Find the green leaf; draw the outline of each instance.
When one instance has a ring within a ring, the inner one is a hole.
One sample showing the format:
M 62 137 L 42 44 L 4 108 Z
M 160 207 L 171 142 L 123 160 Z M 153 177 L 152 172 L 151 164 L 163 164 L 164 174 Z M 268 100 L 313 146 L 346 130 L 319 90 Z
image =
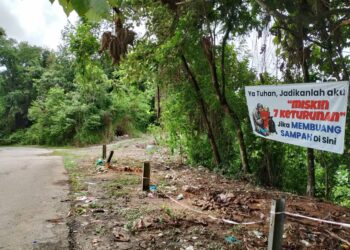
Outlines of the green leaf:
M 59 0 L 60 5 L 62 6 L 64 11 L 67 16 L 69 16 L 69 15 L 74 9 L 72 5 L 71 1 L 67 0 Z
M 52 4 L 56 1 L 54 0 L 49 0 L 51 3 Z
M 75 11 L 81 16 L 85 15 L 88 11 L 90 7 L 90 0 L 71 0 L 72 5 Z
M 87 18 L 93 21 L 98 21 L 103 18 L 108 18 L 109 16 L 110 7 L 109 6 L 106 0 L 90 0 L 90 8 L 86 15 Z
M 121 5 L 120 1 L 118 0 L 108 0 L 110 6 L 115 7 L 117 7 Z

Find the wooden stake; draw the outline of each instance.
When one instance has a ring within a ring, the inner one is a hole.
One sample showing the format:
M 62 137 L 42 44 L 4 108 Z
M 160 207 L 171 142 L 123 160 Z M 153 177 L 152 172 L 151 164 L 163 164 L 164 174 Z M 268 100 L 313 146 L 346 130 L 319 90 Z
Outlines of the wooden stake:
M 106 156 L 107 148 L 106 144 L 104 144 L 102 150 L 102 159 L 106 159 Z
M 113 149 L 111 152 L 110 150 L 110 153 L 106 163 L 106 167 L 109 168 L 110 168 L 111 159 L 112 159 L 114 153 Z
M 142 189 L 143 191 L 147 191 L 149 190 L 150 178 L 150 162 L 144 162 L 143 171 L 142 185 Z
M 268 241 L 268 250 L 282 250 L 283 231 L 285 215 L 284 213 L 285 209 L 285 200 L 283 199 L 279 199 L 277 200 L 273 200 L 272 202 L 270 220 L 269 238 Z

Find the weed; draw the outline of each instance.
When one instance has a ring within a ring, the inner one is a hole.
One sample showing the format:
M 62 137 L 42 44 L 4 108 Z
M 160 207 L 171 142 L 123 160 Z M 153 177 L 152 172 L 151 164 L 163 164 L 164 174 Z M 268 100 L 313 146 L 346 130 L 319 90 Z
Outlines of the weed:
M 165 179 L 160 180 L 158 184 L 158 188 L 161 189 L 166 188 L 164 187 L 170 186 L 169 182 L 164 178 Z
M 174 210 L 167 205 L 163 204 L 165 205 L 162 205 L 162 209 L 170 218 L 175 219 L 176 219 L 176 216 Z
M 109 193 L 110 191 L 110 196 L 118 198 L 121 197 L 126 196 L 129 192 L 126 190 L 117 189 L 115 190 L 110 190 Z
M 98 234 L 103 234 L 106 230 L 104 226 L 99 226 L 95 228 L 95 233 Z
M 233 227 L 229 230 L 233 233 L 238 232 L 241 230 L 241 227 L 242 229 L 241 225 L 236 225 L 232 226 Z
M 111 182 L 107 184 L 107 187 L 111 188 L 115 188 L 119 189 L 123 187 L 124 186 L 136 185 L 141 184 L 141 180 L 140 176 L 134 175 L 123 175 L 116 178 L 116 179 Z
M 77 192 L 82 191 L 86 189 L 86 184 L 85 184 L 81 181 L 82 177 L 78 170 L 77 169 L 77 165 L 78 167 L 77 161 L 79 157 L 78 155 L 75 155 L 68 151 L 64 150 L 57 150 L 53 151 L 52 155 L 62 156 L 63 158 L 64 166 L 67 171 L 68 171 L 71 187 L 72 192 Z
M 141 206 L 140 207 L 134 208 L 129 208 L 121 209 L 118 213 L 120 216 L 124 217 L 127 221 L 127 222 L 124 227 L 125 227 L 125 229 L 131 232 L 134 232 L 133 225 L 135 220 L 136 220 L 149 213 L 150 211 L 149 207 Z
M 81 207 L 77 207 L 75 210 L 75 213 L 78 215 L 82 215 L 86 213 L 86 209 Z

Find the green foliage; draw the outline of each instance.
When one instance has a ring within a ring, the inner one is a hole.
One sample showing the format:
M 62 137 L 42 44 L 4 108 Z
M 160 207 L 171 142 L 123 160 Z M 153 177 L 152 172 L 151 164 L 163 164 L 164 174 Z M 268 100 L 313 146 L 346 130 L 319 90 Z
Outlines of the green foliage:
M 345 165 L 341 165 L 336 172 L 335 177 L 336 184 L 333 190 L 332 196 L 333 200 L 340 204 L 344 206 L 350 207 L 350 174 L 349 170 Z
M 345 25 L 350 18 L 350 14 L 339 11 L 347 6 L 344 1 L 333 1 L 325 5 L 325 1 L 264 1 L 229 0 L 207 1 L 184 1 L 177 5 L 167 4 L 163 1 L 105 0 L 58 0 L 67 15 L 74 9 L 82 18 L 77 27 L 67 27 L 64 33 L 64 46 L 56 53 L 8 39 L 4 31 L 0 28 L 0 67 L 5 70 L 0 72 L 0 137 L 0 143 L 27 143 L 57 145 L 73 144 L 82 145 L 109 141 L 118 133 L 136 134 L 147 130 L 150 124 L 153 133 L 161 131 L 162 135 L 157 137 L 158 141 L 166 142 L 172 151 L 186 156 L 190 164 L 205 166 L 231 176 L 238 176 L 242 173 L 238 130 L 242 129 L 251 169 L 256 183 L 304 195 L 307 181 L 306 149 L 264 140 L 252 135 L 244 93 L 244 86 L 262 84 L 280 84 L 286 82 L 315 81 L 322 74 L 348 80 L 350 57 L 343 51 L 349 48 L 350 25 Z M 342 156 L 316 151 L 316 195 L 349 207 L 350 132 L 349 128 L 346 132 L 346 153 Z M 104 26 L 93 21 L 104 19 L 111 21 L 113 16 L 111 7 L 117 7 L 125 24 L 144 23 L 146 32 L 116 67 L 112 66 L 109 58 L 97 54 L 99 45 L 98 38 Z M 275 36 L 274 42 L 278 45 L 276 52 L 284 63 L 280 67 L 284 80 L 275 79 L 264 73 L 258 83 L 256 72 L 249 67 L 249 57 L 233 42 L 256 27 L 259 33 L 268 24 L 272 25 L 270 33 Z M 221 159 L 221 164 L 216 164 L 211 137 L 215 140 Z M 233 120 L 223 105 L 223 97 L 236 116 Z M 160 99 L 160 117 L 156 117 L 154 111 Z M 212 137 L 209 132 L 209 126 L 212 130 Z M 155 94 L 159 90 L 159 99 Z M 215 80 L 219 87 L 215 88 Z
M 0 143 L 7 144 L 20 143 L 54 145 L 64 145 L 68 144 L 83 145 L 111 141 L 118 132 L 133 134 L 146 130 L 152 116 L 151 105 L 150 85 L 140 81 L 134 84 L 123 69 L 118 69 L 111 75 L 111 67 L 100 61 L 97 52 L 99 46 L 97 37 L 98 25 L 82 21 L 76 28 L 70 27 L 65 31 L 66 47 L 62 47 L 58 53 L 54 53 L 14 41 L 5 37 L 0 39 L 3 46 L 0 49 L 3 53 L 0 58 L 1 65 L 5 65 L 5 69 L 0 75 L 0 114 L 7 119 L 0 120 Z
M 3 69 L 0 73 L 0 102 L 1 106 L 0 111 L 0 115 L 2 118 L 0 121 L 0 143 L 12 143 L 18 137 L 6 138 L 12 133 L 19 129 L 24 129 L 31 125 L 28 119 L 28 109 L 31 103 L 36 97 L 36 92 L 34 86 L 34 82 L 39 79 L 49 63 L 46 55 L 50 52 L 35 46 L 31 46 L 26 43 L 19 43 L 2 35 L 0 38 L 0 65 Z

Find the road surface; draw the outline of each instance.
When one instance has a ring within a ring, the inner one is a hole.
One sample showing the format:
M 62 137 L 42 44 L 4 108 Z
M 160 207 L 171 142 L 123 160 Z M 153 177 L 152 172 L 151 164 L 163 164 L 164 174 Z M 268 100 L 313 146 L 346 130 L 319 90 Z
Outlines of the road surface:
M 69 190 L 68 177 L 63 165 L 62 157 L 56 156 L 50 156 L 51 151 L 46 149 L 19 147 L 0 147 L 0 249 L 51 249 L 68 249 L 68 229 L 66 223 L 66 219 L 69 209 L 69 203 L 66 202 Z

